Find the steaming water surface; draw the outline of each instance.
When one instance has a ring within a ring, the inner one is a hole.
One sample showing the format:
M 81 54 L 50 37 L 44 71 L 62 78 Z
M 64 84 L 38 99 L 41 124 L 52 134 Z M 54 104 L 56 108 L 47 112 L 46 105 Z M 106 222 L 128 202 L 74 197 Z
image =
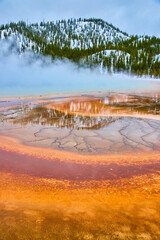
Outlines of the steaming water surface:
M 1 75 L 0 82 L 0 97 L 13 96 L 18 96 L 41 95 L 62 92 L 92 91 L 101 90 L 110 90 L 114 91 L 119 90 L 132 90 L 153 89 L 157 90 L 160 89 L 160 85 L 154 81 L 147 81 L 144 79 L 137 78 L 122 74 L 112 74 L 102 73 L 98 70 L 80 69 L 72 63 L 58 61 L 52 64 L 50 59 L 41 59 L 35 60 L 32 55 L 23 57 L 25 56 L 18 57 L 12 54 L 12 55 L 5 57 L 2 62 L 2 56 L 0 62 L 0 71 Z
M 57 92 L 67 92 L 97 90 L 110 90 L 114 92 L 99 92 L 88 94 L 72 94 L 46 97 L 38 98 L 20 99 L 0 100 L 0 217 L 0 234 L 3 240 L 16 239 L 27 239 L 29 235 L 34 239 L 101 239 L 133 239 L 142 240 L 159 239 L 160 227 L 160 186 L 160 103 L 159 82 L 142 80 L 124 75 L 117 75 L 101 74 L 99 70 L 77 69 L 76 65 L 67 62 L 57 62 L 53 63 L 47 58 L 36 58 L 32 55 L 18 57 L 14 54 L 2 54 L 0 48 L 0 96 L 23 96 L 45 94 Z M 138 94 L 122 93 L 126 90 L 137 91 Z M 145 95 L 143 90 L 149 90 Z M 119 89 L 120 93 L 115 93 Z

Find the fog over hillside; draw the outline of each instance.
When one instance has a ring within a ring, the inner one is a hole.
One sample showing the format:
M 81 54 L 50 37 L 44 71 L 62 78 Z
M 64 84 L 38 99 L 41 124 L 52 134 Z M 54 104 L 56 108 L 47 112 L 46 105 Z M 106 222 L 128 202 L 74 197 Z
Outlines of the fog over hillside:
M 47 57 L 42 55 L 38 55 L 32 52 L 25 52 L 18 55 L 14 47 L 11 51 L 11 46 L 9 40 L 1 43 L 2 48 L 0 48 L 0 66 L 1 80 L 0 97 L 11 96 L 24 96 L 39 95 L 50 94 L 60 92 L 92 91 L 99 90 L 106 90 L 111 91 L 129 89 L 133 90 L 136 89 L 141 89 L 145 86 L 146 89 L 151 87 L 149 82 L 144 81 L 144 79 L 136 78 L 127 75 L 121 74 L 110 74 L 106 72 L 101 73 L 99 68 L 92 69 L 88 68 L 80 68 L 74 63 L 67 60 L 52 60 L 51 57 Z
M 10 51 L 17 52 L 18 55 L 28 51 L 32 52 L 38 56 L 40 55 L 49 56 L 54 60 L 62 60 L 67 59 L 75 63 L 80 67 L 101 68 L 101 72 L 117 73 L 121 72 L 138 75 L 139 76 L 144 76 L 144 75 L 156 78 L 160 78 L 160 39 L 153 36 L 144 35 L 140 36 L 136 35 L 132 37 L 123 31 L 102 19 L 91 18 L 87 19 L 85 18 L 72 19 L 46 22 L 34 23 L 28 24 L 27 22 L 21 21 L 17 23 L 12 22 L 8 24 L 2 24 L 0 27 L 0 40 L 10 42 Z

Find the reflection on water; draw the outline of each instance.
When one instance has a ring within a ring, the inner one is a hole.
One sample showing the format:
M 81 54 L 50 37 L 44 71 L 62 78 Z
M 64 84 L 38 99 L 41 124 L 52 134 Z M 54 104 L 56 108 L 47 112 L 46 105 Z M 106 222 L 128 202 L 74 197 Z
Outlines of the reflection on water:
M 32 108 L 28 107 L 22 108 L 18 114 L 22 117 L 17 118 L 17 117 L 13 119 L 13 123 L 16 124 L 20 124 L 24 126 L 28 124 L 35 124 L 47 126 L 51 126 L 59 128 L 83 129 L 98 129 L 104 127 L 108 125 L 116 120 L 116 118 L 110 117 L 97 117 L 81 116 L 69 114 L 67 112 L 63 112 L 53 109 L 47 109 L 47 108 L 43 106 L 39 106 L 39 107 Z
M 66 113 L 82 115 L 87 116 L 109 116 L 117 114 L 117 115 L 121 114 L 128 115 L 134 115 L 134 114 L 138 115 L 152 114 L 157 115 L 155 114 L 160 114 L 160 99 L 158 96 L 154 97 L 145 97 L 132 95 L 118 94 L 113 94 L 115 95 L 106 96 L 102 98 L 97 99 L 93 98 L 89 100 L 87 99 L 75 99 L 72 101 L 57 103 L 50 104 L 46 107 L 49 109 L 55 109 Z
M 160 174 L 160 136 L 160 121 L 150 119 L 134 118 L 136 114 L 141 117 L 149 115 L 160 115 L 160 99 L 158 95 L 153 97 L 145 97 L 121 94 L 109 94 L 102 97 L 92 97 L 86 96 L 73 98 L 51 99 L 33 102 L 29 105 L 15 105 L 0 112 L 0 202 L 0 236 L 4 236 L 4 240 L 15 239 L 20 240 L 32 235 L 32 239 L 91 239 L 114 240 L 118 239 L 143 240 L 159 239 L 160 205 Z M 89 129 L 90 131 L 81 130 L 79 129 Z M 18 141 L 11 138 L 16 137 Z M 124 116 L 134 116 L 129 118 Z
M 130 95 L 124 94 L 113 94 L 113 93 L 103 97 L 84 97 L 70 98 L 64 99 L 60 102 L 54 100 L 50 102 L 37 105 L 30 105 L 26 106 L 22 105 L 21 107 L 8 111 L 5 117 L 4 121 L 11 121 L 15 124 L 20 124 L 24 126 L 28 124 L 33 124 L 45 126 L 52 126 L 58 128 L 83 129 L 99 129 L 108 125 L 114 122 L 121 117 L 128 116 L 136 116 L 143 117 L 149 115 L 160 115 L 160 99 L 158 95 L 153 97 L 141 96 Z

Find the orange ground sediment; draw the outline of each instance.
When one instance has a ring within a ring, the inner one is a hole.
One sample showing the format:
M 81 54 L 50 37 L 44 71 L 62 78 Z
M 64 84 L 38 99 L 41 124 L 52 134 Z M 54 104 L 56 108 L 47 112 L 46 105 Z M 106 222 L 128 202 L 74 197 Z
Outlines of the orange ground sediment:
M 32 176 L 25 173 L 9 172 L 7 166 L 4 165 L 6 169 L 0 169 L 0 235 L 4 234 L 4 240 L 12 239 L 16 232 L 16 239 L 25 239 L 30 233 L 33 239 L 40 239 L 43 235 L 44 239 L 58 239 L 58 237 L 64 239 L 100 239 L 115 239 L 132 239 L 145 240 L 158 239 L 160 232 L 159 221 L 160 223 L 160 205 L 159 201 L 160 195 L 160 184 L 159 169 L 155 169 L 152 173 L 141 174 L 113 180 L 83 180 L 85 181 L 75 180 L 57 179 Z M 0 138 L 0 159 L 4 161 L 2 152 L 6 152 L 11 156 L 15 153 L 21 155 L 21 161 L 23 161 L 25 156 L 38 159 L 53 162 L 57 159 L 63 162 L 75 162 L 80 164 L 95 165 L 102 165 L 109 164 L 110 162 L 129 166 L 135 164 L 143 165 L 159 161 L 160 157 L 160 153 L 155 152 L 128 154 L 92 155 L 83 155 L 44 148 L 40 148 L 31 146 L 27 146 L 14 139 L 2 136 Z
M 55 150 L 48 148 L 41 148 L 32 146 L 28 146 L 21 143 L 17 140 L 9 137 L 4 136 L 0 136 L 0 149 L 3 150 L 10 152 L 15 152 L 21 154 L 32 156 L 34 156 L 38 158 L 43 158 L 51 161 L 58 158 L 59 160 L 64 161 L 75 161 L 77 162 L 91 164 L 98 163 L 102 164 L 106 162 L 115 162 L 128 163 L 126 162 L 133 163 L 145 161 L 156 160 L 160 160 L 160 152 L 157 151 L 140 152 L 125 154 L 120 154 L 92 155 L 87 155 L 70 152 L 64 151 Z

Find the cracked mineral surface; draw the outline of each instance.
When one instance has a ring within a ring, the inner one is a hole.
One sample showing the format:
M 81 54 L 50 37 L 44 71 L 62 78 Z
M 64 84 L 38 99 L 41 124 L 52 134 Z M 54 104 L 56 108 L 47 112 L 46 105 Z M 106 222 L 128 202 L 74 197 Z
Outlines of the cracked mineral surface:
M 71 96 L 59 96 L 34 98 L 0 99 L 0 239 L 5 240 L 13 239 L 18 240 L 34 240 L 73 239 L 86 240 L 91 239 L 104 240 L 160 240 L 160 123 L 160 93 L 143 93 L 143 94 L 103 92 L 102 93 L 82 94 Z
M 122 94 L 108 93 L 108 95 L 103 97 L 85 96 L 87 97 L 76 97 L 60 99 L 51 99 L 40 102 L 33 102 L 26 104 L 17 105 L 11 108 L 10 107 L 1 112 L 0 117 L 0 134 L 12 137 L 16 137 L 25 144 L 75 152 L 88 154 L 92 153 L 94 154 L 117 153 L 122 152 L 141 151 L 160 150 L 160 104 L 159 96 L 157 95 L 151 97 L 147 96 L 141 96 Z

